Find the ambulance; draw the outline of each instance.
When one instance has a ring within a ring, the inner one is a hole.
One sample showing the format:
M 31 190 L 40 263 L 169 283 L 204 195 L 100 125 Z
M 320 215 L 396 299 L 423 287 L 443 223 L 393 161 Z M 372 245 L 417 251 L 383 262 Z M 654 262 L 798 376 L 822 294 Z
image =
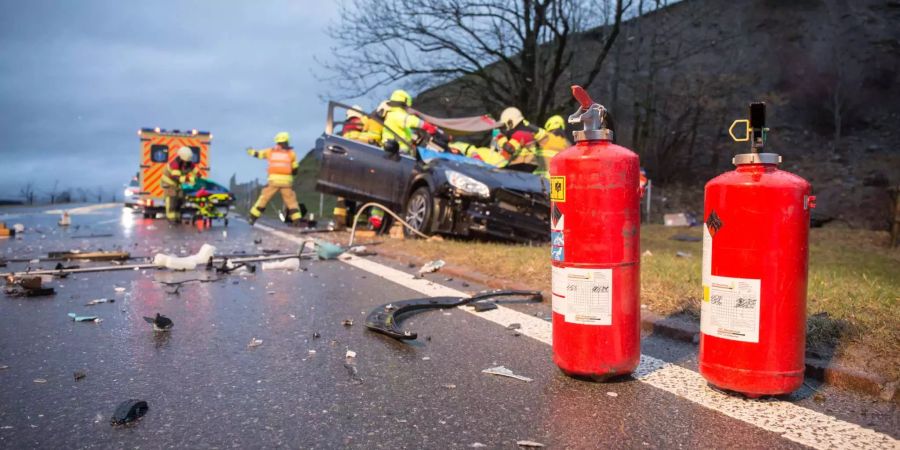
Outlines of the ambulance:
M 209 172 L 208 159 L 210 143 L 213 137 L 211 133 L 194 129 L 185 131 L 177 130 L 168 130 L 157 128 L 142 128 L 137 132 L 141 143 L 141 161 L 139 173 L 139 184 L 140 188 L 138 206 L 142 210 L 145 218 L 154 218 L 157 212 L 164 212 L 164 194 L 160 184 L 160 180 L 166 165 L 171 161 L 176 158 L 178 149 L 185 146 L 191 149 L 193 153 L 193 161 L 198 167 L 200 178 L 206 178 Z

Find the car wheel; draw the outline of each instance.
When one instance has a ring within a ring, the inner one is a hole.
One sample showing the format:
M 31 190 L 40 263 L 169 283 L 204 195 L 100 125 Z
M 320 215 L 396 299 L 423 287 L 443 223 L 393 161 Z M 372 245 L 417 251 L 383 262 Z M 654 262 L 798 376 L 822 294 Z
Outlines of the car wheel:
M 427 187 L 420 187 L 414 191 L 407 201 L 404 220 L 411 226 L 418 231 L 426 235 L 431 233 L 432 218 L 434 209 L 434 202 L 431 194 Z M 408 228 L 404 227 L 404 234 L 408 237 L 417 237 Z

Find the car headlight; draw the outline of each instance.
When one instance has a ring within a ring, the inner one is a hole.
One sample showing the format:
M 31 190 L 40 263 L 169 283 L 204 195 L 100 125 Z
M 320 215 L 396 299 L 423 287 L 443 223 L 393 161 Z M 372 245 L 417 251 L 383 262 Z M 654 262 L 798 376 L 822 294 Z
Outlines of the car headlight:
M 131 189 L 125 189 L 124 191 L 124 195 L 125 197 L 129 197 L 132 196 L 133 192 Z
M 487 185 L 468 176 L 452 170 L 446 170 L 445 173 L 450 184 L 463 193 L 472 195 L 476 195 L 485 198 L 490 198 L 490 190 Z

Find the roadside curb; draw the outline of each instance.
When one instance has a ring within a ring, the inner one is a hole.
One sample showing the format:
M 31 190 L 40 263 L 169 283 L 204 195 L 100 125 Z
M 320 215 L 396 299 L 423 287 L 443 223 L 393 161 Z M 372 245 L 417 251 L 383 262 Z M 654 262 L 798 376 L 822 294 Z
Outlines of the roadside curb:
M 854 368 L 844 366 L 840 362 L 828 361 L 807 356 L 805 360 L 805 376 L 823 383 L 878 398 L 884 401 L 900 404 L 900 384 L 896 380 L 892 382 L 876 375 L 866 373 Z M 690 323 L 684 319 L 660 316 L 645 309 L 641 310 L 641 330 L 645 332 L 696 345 L 699 343 L 699 324 Z M 514 289 L 529 290 L 534 288 L 525 284 L 495 278 L 449 263 L 439 270 L 442 274 L 476 283 L 495 289 Z M 377 250 L 379 256 L 406 263 L 424 264 L 429 261 L 423 258 L 380 247 Z M 545 301 L 549 298 L 545 295 Z

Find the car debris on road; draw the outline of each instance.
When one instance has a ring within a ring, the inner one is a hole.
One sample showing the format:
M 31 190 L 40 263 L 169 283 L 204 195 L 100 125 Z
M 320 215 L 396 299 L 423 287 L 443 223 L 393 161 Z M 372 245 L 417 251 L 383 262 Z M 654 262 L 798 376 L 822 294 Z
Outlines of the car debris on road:
M 419 276 L 421 276 L 426 273 L 432 273 L 437 271 L 441 269 L 446 263 L 442 260 L 433 260 L 423 265 L 417 272 Z
M 158 331 L 162 332 L 169 331 L 174 326 L 174 322 L 170 318 L 163 316 L 158 312 L 155 317 L 143 317 L 144 320 L 151 325 L 154 331 Z
M 496 290 L 482 292 L 469 297 L 430 297 L 406 300 L 385 304 L 371 311 L 366 320 L 366 326 L 369 330 L 380 333 L 399 340 L 413 340 L 417 338 L 417 333 L 409 331 L 404 331 L 399 328 L 399 317 L 408 315 L 408 313 L 429 309 L 445 309 L 480 302 L 487 299 L 509 297 L 525 297 L 531 301 L 538 302 L 542 301 L 541 291 Z
M 66 315 L 76 322 L 91 322 L 98 323 L 103 320 L 96 316 L 80 316 L 75 313 L 69 313 Z
M 135 421 L 142 417 L 148 412 L 149 408 L 148 404 L 145 400 L 130 399 L 120 403 L 116 408 L 111 419 L 111 425 L 124 425 Z
M 511 370 L 503 366 L 497 366 L 482 370 L 483 373 L 511 378 L 526 382 L 530 382 L 534 379 L 516 374 Z

